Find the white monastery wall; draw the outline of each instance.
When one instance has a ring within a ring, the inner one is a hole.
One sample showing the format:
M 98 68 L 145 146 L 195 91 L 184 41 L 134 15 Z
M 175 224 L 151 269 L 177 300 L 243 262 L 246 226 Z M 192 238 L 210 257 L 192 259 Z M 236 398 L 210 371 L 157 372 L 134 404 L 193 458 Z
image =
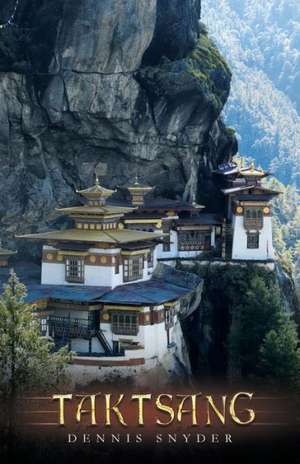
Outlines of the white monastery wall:
M 232 255 L 232 259 L 247 260 L 269 260 L 275 259 L 272 238 L 272 218 L 264 216 L 263 221 L 263 228 L 260 232 L 259 241 L 259 249 L 247 249 L 247 231 L 244 227 L 244 220 L 243 216 L 233 216 L 233 238 Z

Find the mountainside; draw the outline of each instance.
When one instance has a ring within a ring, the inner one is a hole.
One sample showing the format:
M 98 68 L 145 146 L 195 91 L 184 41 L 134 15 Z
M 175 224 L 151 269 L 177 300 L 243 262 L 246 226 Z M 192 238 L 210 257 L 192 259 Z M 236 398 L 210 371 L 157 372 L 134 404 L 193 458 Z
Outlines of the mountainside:
M 256 0 L 205 0 L 202 5 L 204 22 L 229 63 L 233 72 L 233 81 L 231 95 L 226 107 L 225 120 L 236 129 L 242 154 L 255 157 L 264 167 L 270 167 L 274 173 L 282 182 L 300 185 L 300 96 L 299 92 L 300 78 L 300 3 L 296 0 L 267 0 L 263 2 Z
M 75 202 L 75 189 L 92 183 L 95 170 L 102 178 L 103 184 L 111 187 L 124 186 L 138 171 L 142 179 L 157 187 L 155 195 L 182 196 L 186 199 L 210 200 L 210 209 L 218 208 L 218 196 L 211 178 L 212 168 L 236 152 L 236 140 L 231 131 L 227 130 L 219 116 L 229 95 L 231 76 L 228 66 L 199 23 L 201 5 L 199 0 L 26 0 L 3 0 L 0 6 L 0 23 L 5 24 L 17 7 L 11 23 L 0 29 L 0 183 L 0 234 L 12 242 L 15 232 L 35 231 L 54 224 L 53 208 Z

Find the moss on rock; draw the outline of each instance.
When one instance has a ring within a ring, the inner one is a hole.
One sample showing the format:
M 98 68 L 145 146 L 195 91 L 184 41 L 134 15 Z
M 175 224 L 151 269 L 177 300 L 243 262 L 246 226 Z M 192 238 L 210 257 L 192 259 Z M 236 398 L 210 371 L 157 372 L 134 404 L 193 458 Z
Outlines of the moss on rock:
M 229 90 L 228 81 L 230 84 L 231 76 L 231 72 L 228 65 L 214 43 L 205 30 L 202 30 L 202 33 L 199 38 L 196 46 L 187 58 L 188 68 L 188 72 L 204 86 L 207 94 L 211 94 L 211 102 L 215 105 L 217 110 L 221 111 L 229 95 Z

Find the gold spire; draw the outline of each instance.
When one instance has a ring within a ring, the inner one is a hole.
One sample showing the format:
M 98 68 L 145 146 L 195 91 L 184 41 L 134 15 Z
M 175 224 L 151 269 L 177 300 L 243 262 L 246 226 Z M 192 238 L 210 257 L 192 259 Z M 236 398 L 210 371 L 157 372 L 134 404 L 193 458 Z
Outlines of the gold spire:
M 255 167 L 255 163 L 252 161 L 249 166 L 244 167 L 240 167 L 239 174 L 244 177 L 251 177 L 262 178 L 267 176 L 268 174 L 263 169 Z
M 99 179 L 96 173 L 95 174 L 96 178 L 95 183 L 93 186 L 83 190 L 77 190 L 77 193 L 84 197 L 88 200 L 88 204 L 91 206 L 101 206 L 105 205 L 107 198 L 108 198 L 116 191 L 114 190 L 107 189 L 101 186 L 100 183 Z
M 140 183 L 139 179 L 138 174 L 136 174 L 134 183 L 128 187 L 127 186 L 129 193 L 130 191 L 132 204 L 134 206 L 143 206 L 144 204 L 144 197 L 153 190 L 153 187 L 145 184 Z

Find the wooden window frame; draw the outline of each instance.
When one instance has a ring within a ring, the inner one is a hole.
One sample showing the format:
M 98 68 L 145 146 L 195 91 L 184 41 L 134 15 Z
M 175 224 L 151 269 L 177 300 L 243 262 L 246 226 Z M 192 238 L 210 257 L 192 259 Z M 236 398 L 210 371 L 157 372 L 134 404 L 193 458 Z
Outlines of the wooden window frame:
M 142 255 L 137 255 L 133 256 L 127 256 L 127 257 L 123 259 L 123 276 L 124 282 L 130 282 L 139 280 L 143 278 L 144 262 L 144 256 Z
M 256 250 L 259 249 L 259 232 L 249 232 L 247 235 L 247 249 L 252 249 Z
M 256 229 L 258 230 L 263 228 L 264 215 L 263 214 L 263 209 L 259 207 L 247 207 L 245 208 L 244 217 L 244 227 L 247 229 Z
M 127 335 L 136 336 L 139 331 L 139 314 L 135 312 L 129 312 L 123 311 L 117 312 L 111 312 L 111 325 L 112 333 L 118 335 Z
M 115 258 L 115 275 L 118 275 L 120 272 L 120 263 L 119 258 L 117 255 Z
M 85 279 L 85 272 L 84 266 L 85 268 L 85 262 L 83 257 L 77 256 L 67 256 L 65 259 L 65 279 L 67 282 L 78 283 L 84 283 Z
M 148 268 L 153 268 L 154 264 L 154 250 L 152 249 L 150 249 L 147 257 L 147 262 Z
M 178 233 L 178 251 L 207 251 L 211 249 L 211 231 L 197 230 L 179 230 Z M 206 247 L 206 239 L 209 239 L 209 245 L 210 246 Z
M 40 319 L 40 331 L 42 336 L 45 336 L 47 334 L 48 322 L 47 318 L 43 317 L 41 318 Z

